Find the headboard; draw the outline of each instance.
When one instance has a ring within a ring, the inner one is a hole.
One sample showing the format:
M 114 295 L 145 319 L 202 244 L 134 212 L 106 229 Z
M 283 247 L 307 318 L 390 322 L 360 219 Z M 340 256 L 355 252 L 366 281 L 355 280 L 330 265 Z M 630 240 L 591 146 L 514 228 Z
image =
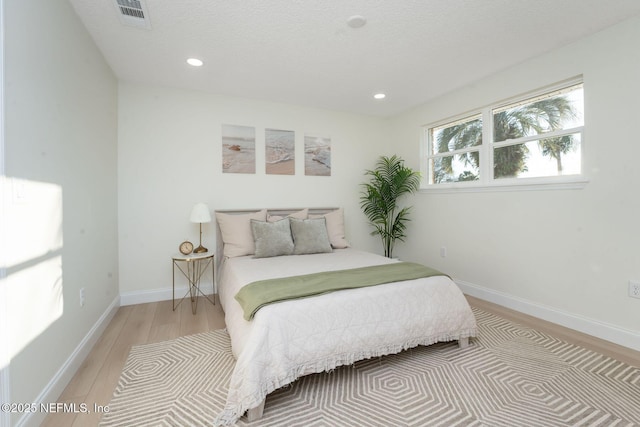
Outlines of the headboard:
M 220 271 L 220 266 L 223 260 L 223 248 L 224 246 L 220 229 L 217 219 L 214 219 L 216 228 L 216 250 L 215 254 L 216 280 Z M 272 209 L 267 209 L 267 215 L 276 216 L 286 216 L 306 208 L 274 208 Z M 308 208 L 309 212 L 309 215 L 322 215 L 340 209 L 336 207 L 320 207 L 318 208 Z M 257 212 L 265 208 L 259 208 L 257 209 L 222 210 L 217 210 L 214 212 L 219 212 L 232 215 L 245 214 Z

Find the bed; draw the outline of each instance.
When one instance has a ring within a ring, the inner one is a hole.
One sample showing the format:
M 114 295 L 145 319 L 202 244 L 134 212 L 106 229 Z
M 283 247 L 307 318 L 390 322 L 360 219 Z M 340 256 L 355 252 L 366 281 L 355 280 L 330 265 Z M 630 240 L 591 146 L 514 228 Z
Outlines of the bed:
M 449 277 L 440 274 L 325 293 L 258 306 L 253 312 L 241 303 L 240 290 L 258 284 L 291 286 L 275 280 L 294 280 L 328 274 L 346 282 L 339 274 L 376 269 L 397 268 L 406 263 L 351 248 L 344 237 L 343 210 L 335 208 L 300 209 L 216 211 L 217 251 L 217 258 L 217 287 L 236 363 L 230 382 L 225 408 L 215 421 L 216 425 L 232 425 L 246 412 L 249 420 L 261 418 L 267 395 L 304 375 L 326 371 L 364 359 L 396 353 L 416 346 L 456 340 L 460 347 L 465 347 L 476 333 L 475 318 L 463 294 Z M 285 235 L 288 228 L 293 243 L 293 248 Z M 287 243 L 282 243 L 274 235 L 282 237 Z

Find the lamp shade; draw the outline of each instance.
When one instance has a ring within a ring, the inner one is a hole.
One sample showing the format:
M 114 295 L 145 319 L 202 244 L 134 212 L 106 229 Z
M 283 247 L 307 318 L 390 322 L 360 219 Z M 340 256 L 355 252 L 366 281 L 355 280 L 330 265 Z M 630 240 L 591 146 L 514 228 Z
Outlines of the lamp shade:
M 208 206 L 204 203 L 197 203 L 192 209 L 190 217 L 190 221 L 194 223 L 206 223 L 211 222 L 211 217 L 210 212 Z

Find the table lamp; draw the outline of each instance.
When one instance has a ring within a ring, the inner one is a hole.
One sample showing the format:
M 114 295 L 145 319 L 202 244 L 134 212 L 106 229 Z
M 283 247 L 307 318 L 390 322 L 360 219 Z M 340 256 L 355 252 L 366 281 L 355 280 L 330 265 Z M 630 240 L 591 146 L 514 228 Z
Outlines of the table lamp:
M 204 253 L 208 251 L 208 249 L 202 246 L 202 223 L 207 223 L 211 222 L 211 217 L 210 212 L 208 206 L 204 203 L 197 203 L 193 208 L 191 212 L 190 219 L 191 222 L 200 224 L 200 243 L 198 247 L 192 252 L 197 253 Z

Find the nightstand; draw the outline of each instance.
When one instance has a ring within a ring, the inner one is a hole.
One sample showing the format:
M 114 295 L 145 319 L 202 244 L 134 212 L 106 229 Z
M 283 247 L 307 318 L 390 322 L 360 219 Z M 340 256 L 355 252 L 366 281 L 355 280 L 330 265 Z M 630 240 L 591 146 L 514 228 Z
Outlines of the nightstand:
M 191 299 L 192 313 L 196 314 L 197 308 L 198 296 L 202 295 L 210 302 L 215 305 L 215 293 L 214 254 L 210 253 L 203 253 L 199 254 L 194 253 L 187 255 L 174 255 L 172 258 L 173 280 L 172 291 L 173 309 L 174 311 L 187 296 Z M 176 305 L 175 291 L 176 267 L 188 281 L 189 289 Z M 213 294 L 213 299 L 203 293 L 200 287 L 200 282 L 201 278 L 210 265 L 211 269 L 211 275 L 214 285 Z

